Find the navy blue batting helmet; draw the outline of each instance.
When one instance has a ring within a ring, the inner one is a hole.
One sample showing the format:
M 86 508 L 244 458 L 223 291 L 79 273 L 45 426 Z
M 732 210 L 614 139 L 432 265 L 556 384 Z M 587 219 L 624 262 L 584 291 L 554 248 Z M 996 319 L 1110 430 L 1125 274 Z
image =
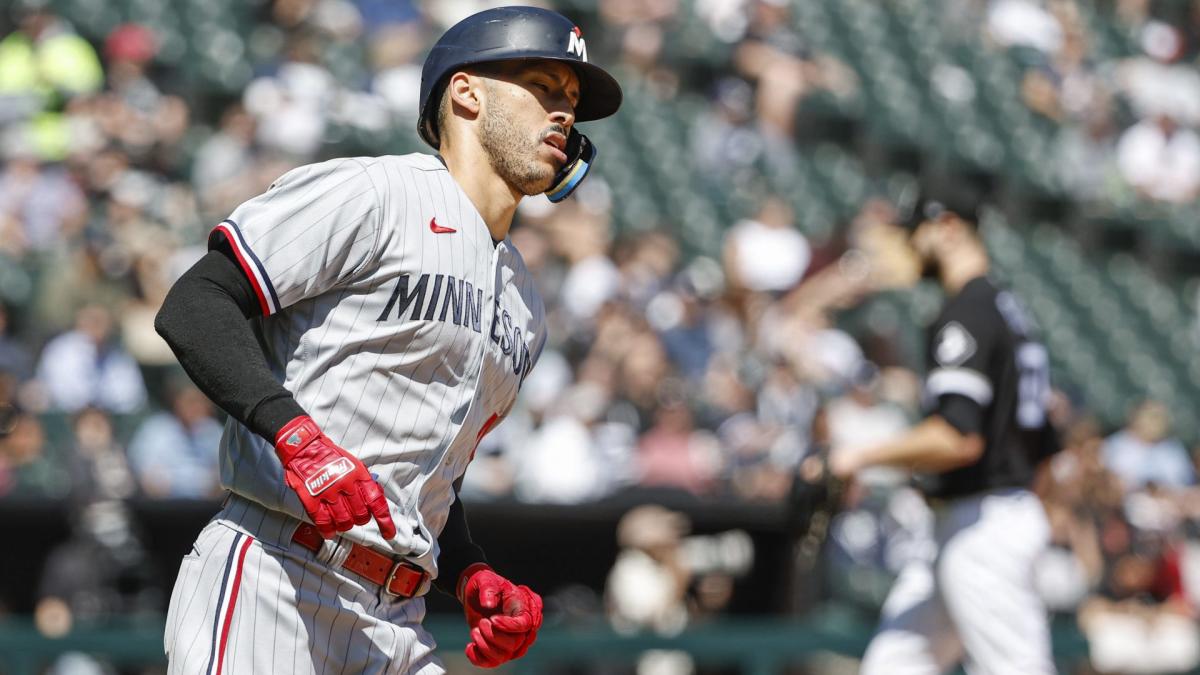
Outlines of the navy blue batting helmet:
M 583 122 L 603 118 L 616 112 L 622 100 L 621 88 L 614 78 L 601 68 L 588 62 L 586 44 L 578 27 L 571 20 L 556 12 L 534 7 L 511 6 L 486 10 L 468 17 L 448 29 L 433 47 L 424 64 L 422 74 L 418 131 L 422 138 L 434 148 L 438 148 L 437 110 L 448 76 L 465 65 L 520 59 L 547 59 L 566 63 L 573 67 L 580 79 L 580 101 L 574 112 L 576 122 Z

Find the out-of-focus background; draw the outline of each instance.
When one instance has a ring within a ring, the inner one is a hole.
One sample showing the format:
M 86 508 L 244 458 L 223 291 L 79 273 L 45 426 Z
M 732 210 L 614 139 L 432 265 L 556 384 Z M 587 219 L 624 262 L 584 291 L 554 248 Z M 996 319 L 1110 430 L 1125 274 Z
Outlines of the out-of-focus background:
M 819 448 L 882 440 L 918 420 L 923 326 L 939 310 L 940 291 L 917 284 L 898 227 L 918 194 L 935 186 L 977 194 L 995 276 L 1019 292 L 1041 324 L 1054 367 L 1055 416 L 1067 443 L 1039 480 L 1055 536 L 1036 578 L 1053 613 L 1055 651 L 1063 673 L 1192 672 L 1200 662 L 1200 494 L 1195 486 L 1200 454 L 1200 218 L 1200 1 L 1160 0 L 564 0 L 550 4 L 581 24 L 591 59 L 616 73 L 627 99 L 615 118 L 582 126 L 600 148 L 597 170 L 572 200 L 553 208 L 541 197 L 523 204 L 513 236 L 546 295 L 552 337 L 513 414 L 480 448 L 463 488 L 474 532 L 498 568 L 546 596 L 547 620 L 537 647 L 505 673 L 852 673 L 893 574 L 926 545 L 927 511 L 901 475 L 877 471 L 850 490 L 821 550 L 800 544 L 813 499 L 793 481 L 799 461 Z M 0 13 L 0 423 L 11 432 L 0 443 L 0 674 L 162 673 L 161 624 L 179 559 L 218 504 L 215 453 L 223 416 L 190 384 L 151 325 L 171 282 L 201 255 L 209 227 L 291 167 L 336 156 L 427 151 L 414 134 L 420 67 L 428 47 L 449 24 L 492 3 L 460 0 L 6 0 Z M 452 672 L 466 672 L 465 633 L 455 601 L 433 593 L 429 621 Z

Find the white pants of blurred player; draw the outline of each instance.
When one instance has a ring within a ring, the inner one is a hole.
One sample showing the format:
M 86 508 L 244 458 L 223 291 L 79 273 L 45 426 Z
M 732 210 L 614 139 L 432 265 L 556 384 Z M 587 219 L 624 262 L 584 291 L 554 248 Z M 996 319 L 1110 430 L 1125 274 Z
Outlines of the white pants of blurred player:
M 934 506 L 937 552 L 936 559 L 913 561 L 903 569 L 884 603 L 880 625 L 864 656 L 860 675 L 940 675 L 961 662 L 969 675 L 1044 675 L 1056 673 L 1051 654 L 1047 612 L 1034 587 L 1034 564 L 1049 541 L 1049 526 L 1040 499 L 1025 489 L 1006 489 L 948 501 Z

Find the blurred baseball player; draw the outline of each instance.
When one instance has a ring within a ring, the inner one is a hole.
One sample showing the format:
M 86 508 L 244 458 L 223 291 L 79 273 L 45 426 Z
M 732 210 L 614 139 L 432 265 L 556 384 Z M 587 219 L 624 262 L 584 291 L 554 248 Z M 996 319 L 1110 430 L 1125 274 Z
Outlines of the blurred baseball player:
M 580 29 L 557 12 L 510 6 L 475 14 L 446 31 L 425 61 L 418 132 L 439 153 L 341 159 L 294 169 L 236 210 L 210 234 L 208 254 L 178 281 L 166 300 L 155 324 L 197 384 L 231 416 L 220 447 L 221 481 L 231 494 L 183 561 L 171 600 L 164 642 L 172 673 L 441 673 L 433 639 L 422 627 L 424 594 L 432 583 L 461 600 L 472 635 L 465 653 L 476 666 L 495 666 L 525 654 L 541 624 L 541 598 L 492 571 L 471 538 L 455 491 L 479 440 L 507 414 L 546 341 L 542 299 L 508 233 L 519 200 L 545 192 L 554 202 L 566 197 L 586 174 L 595 151 L 573 124 L 614 114 L 622 100 L 620 86 L 604 70 L 589 63 Z
M 1057 436 L 1046 419 L 1050 391 L 1047 352 L 1036 339 L 1036 329 L 1018 298 L 988 279 L 989 258 L 971 219 L 974 204 L 953 205 L 929 201 L 919 209 L 910 243 L 928 273 L 937 275 L 948 299 L 931 329 L 924 395 L 928 416 L 903 437 L 875 447 L 835 449 L 829 463 L 832 473 L 845 478 L 870 465 L 891 465 L 913 469 L 935 515 L 936 559 L 916 561 L 903 569 L 884 604 L 881 623 L 866 652 L 860 672 L 864 675 L 935 675 L 962 663 L 970 675 L 1041 675 L 1054 673 L 1046 611 L 1033 586 L 1033 564 L 1049 540 L 1049 527 L 1040 501 L 1029 489 L 1037 463 L 1058 450 Z

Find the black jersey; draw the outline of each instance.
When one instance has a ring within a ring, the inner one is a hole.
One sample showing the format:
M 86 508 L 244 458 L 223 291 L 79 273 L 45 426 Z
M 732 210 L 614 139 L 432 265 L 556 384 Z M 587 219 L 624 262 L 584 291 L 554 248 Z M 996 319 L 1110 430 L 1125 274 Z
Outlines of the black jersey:
M 924 404 L 929 414 L 939 414 L 963 433 L 979 433 L 984 439 L 984 450 L 977 463 L 940 474 L 921 477 L 920 483 L 927 495 L 942 498 L 966 495 L 996 488 L 1029 486 L 1037 463 L 1059 449 L 1058 439 L 1046 416 L 1050 392 L 1048 353 L 1036 337 L 1038 331 L 1018 298 L 1008 290 L 998 289 L 988 277 L 977 277 L 965 285 L 958 294 L 949 299 L 930 330 L 927 356 L 928 371 L 924 389 Z

